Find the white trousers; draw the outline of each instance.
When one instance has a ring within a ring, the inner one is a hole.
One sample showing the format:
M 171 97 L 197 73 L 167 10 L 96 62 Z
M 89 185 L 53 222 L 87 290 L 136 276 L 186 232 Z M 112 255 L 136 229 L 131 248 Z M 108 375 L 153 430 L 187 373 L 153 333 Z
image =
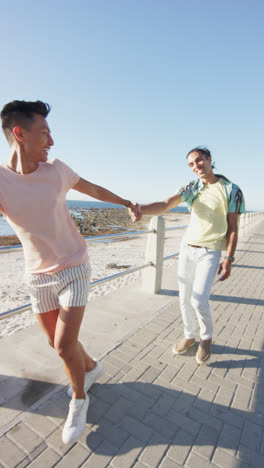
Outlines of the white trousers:
M 195 338 L 196 332 L 196 316 L 198 321 L 200 329 L 200 339 L 205 340 L 212 338 L 213 332 L 213 322 L 209 304 L 209 299 L 211 290 L 218 267 L 221 255 L 221 251 L 204 248 L 198 248 L 192 247 L 183 242 L 180 249 L 178 274 L 179 282 L 179 290 L 180 304 L 184 327 L 184 334 L 185 338 L 190 339 Z

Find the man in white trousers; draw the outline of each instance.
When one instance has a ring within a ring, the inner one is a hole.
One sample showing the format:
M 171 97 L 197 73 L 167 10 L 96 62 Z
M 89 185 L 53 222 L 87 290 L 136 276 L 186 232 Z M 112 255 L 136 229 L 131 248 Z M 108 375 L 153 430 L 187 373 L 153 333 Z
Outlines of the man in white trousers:
M 176 207 L 182 202 L 186 202 L 191 212 L 191 220 L 181 244 L 178 271 L 180 304 L 184 327 L 184 338 L 172 348 L 173 354 L 185 354 L 189 348 L 195 344 L 196 328 L 196 317 L 200 328 L 200 341 L 196 355 L 197 364 L 207 363 L 211 355 L 213 330 L 213 322 L 209 304 L 210 293 L 217 270 L 220 275 L 220 281 L 226 280 L 230 275 L 238 237 L 238 220 L 239 214 L 245 212 L 244 198 L 241 189 L 222 175 L 214 174 L 211 153 L 206 147 L 195 147 L 186 156 L 189 167 L 199 177 L 181 189 L 178 193 L 163 201 L 148 204 L 141 206 L 141 214 L 156 215 Z M 226 254 L 220 266 L 221 250 L 226 250 Z M 135 222 L 138 218 L 130 211 L 131 217 Z

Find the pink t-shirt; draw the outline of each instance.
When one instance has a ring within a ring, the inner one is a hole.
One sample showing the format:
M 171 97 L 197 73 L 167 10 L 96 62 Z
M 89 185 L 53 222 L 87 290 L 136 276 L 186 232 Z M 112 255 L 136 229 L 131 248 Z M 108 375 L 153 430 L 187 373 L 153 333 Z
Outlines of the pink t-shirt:
M 88 253 L 85 241 L 78 231 L 72 220 L 66 204 L 66 194 L 81 178 L 64 163 L 57 159 L 45 162 L 40 162 L 34 172 L 22 175 L 14 172 L 5 165 L 0 165 L 0 209 L 16 233 L 23 245 L 27 271 L 34 274 L 45 273 L 54 273 L 70 267 L 88 262 Z

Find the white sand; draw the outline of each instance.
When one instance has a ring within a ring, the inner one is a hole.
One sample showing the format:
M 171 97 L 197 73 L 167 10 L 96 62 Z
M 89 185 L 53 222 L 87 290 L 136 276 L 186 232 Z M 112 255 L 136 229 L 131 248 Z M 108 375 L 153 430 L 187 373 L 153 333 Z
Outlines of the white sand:
M 126 265 L 132 268 L 144 264 L 145 250 L 147 235 L 142 235 L 135 239 L 130 239 L 126 241 L 113 242 L 102 244 L 88 244 L 88 248 L 92 269 L 92 281 L 124 271 L 123 269 L 109 268 L 108 264 L 115 264 L 118 266 Z M 2 254 L 0 257 L 0 313 L 29 303 L 30 299 L 24 281 L 24 261 L 22 252 Z M 7 335 L 14 333 L 36 322 L 36 320 L 32 311 L 28 311 L 21 314 L 0 321 L 0 338 Z M 89 297 L 108 294 L 114 290 L 135 281 L 141 277 L 141 271 L 136 272 L 91 288 Z M 165 246 L 164 257 L 179 251 L 180 240 L 183 235 L 183 230 L 165 232 Z M 170 213 L 165 215 L 166 227 L 182 226 L 188 224 L 189 220 L 189 214 L 176 213 Z M 164 263 L 165 268 L 171 265 L 176 264 L 177 260 L 169 260 Z

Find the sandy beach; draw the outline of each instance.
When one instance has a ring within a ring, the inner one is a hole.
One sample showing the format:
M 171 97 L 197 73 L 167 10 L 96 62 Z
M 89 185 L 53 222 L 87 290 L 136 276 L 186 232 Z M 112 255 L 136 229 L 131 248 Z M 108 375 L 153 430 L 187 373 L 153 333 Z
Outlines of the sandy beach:
M 104 277 L 109 276 L 144 263 L 147 235 L 142 235 L 135 238 L 129 238 L 125 240 L 105 243 L 88 243 L 88 249 L 92 270 L 92 282 Z M 0 313 L 29 303 L 30 299 L 24 281 L 24 261 L 22 252 L 2 254 L 0 268 Z M 102 235 L 111 232 L 121 232 L 129 230 L 143 230 L 148 228 L 150 217 L 145 216 L 141 222 L 135 224 L 130 221 L 125 210 L 95 210 L 89 215 L 74 219 L 81 233 L 87 236 L 94 235 Z M 19 315 L 0 321 L 0 338 L 18 331 L 36 322 L 34 315 L 30 310 Z M 137 280 L 142 276 L 140 271 L 90 288 L 89 298 L 110 293 L 114 290 Z M 165 235 L 165 246 L 164 257 L 179 251 L 180 242 L 184 231 L 180 229 L 175 231 L 167 231 Z M 166 227 L 185 226 L 189 221 L 189 213 L 170 212 L 164 215 Z M 178 260 L 172 259 L 164 262 L 164 268 L 175 264 L 176 269 Z M 17 243 L 16 239 L 12 239 L 12 243 Z

